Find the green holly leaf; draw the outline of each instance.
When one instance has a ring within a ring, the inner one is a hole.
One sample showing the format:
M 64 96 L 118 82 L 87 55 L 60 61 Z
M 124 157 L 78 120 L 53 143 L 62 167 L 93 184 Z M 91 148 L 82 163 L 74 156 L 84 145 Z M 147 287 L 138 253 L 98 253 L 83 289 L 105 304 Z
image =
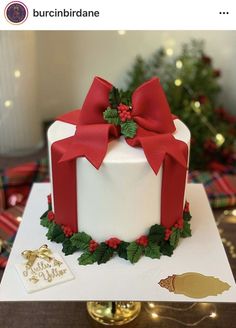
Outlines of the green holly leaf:
M 190 213 L 191 212 L 183 212 L 183 219 L 186 221 L 190 221 L 192 217 Z
M 114 250 L 108 246 L 105 242 L 102 242 L 95 251 L 94 254 L 96 258 L 97 263 L 100 264 L 105 263 L 110 260 L 111 257 L 113 256 Z
M 137 262 L 138 262 L 143 253 L 143 246 L 139 245 L 135 242 L 131 242 L 127 248 L 127 257 L 129 261 L 133 264 Z
M 168 241 L 165 241 L 161 243 L 160 248 L 162 254 L 167 256 L 171 256 L 173 253 L 174 247 L 170 245 Z
M 87 251 L 88 252 L 84 252 L 78 259 L 80 265 L 88 265 L 92 264 L 96 262 L 96 258 L 95 254 Z
M 42 214 L 40 218 L 40 220 L 46 217 L 47 219 L 48 210 Z
M 103 112 L 103 116 L 106 121 L 110 124 L 119 125 L 120 123 L 120 118 L 118 112 L 118 110 L 117 109 L 113 109 L 109 107 Z
M 130 90 L 124 91 L 121 89 L 120 92 L 120 102 L 123 104 L 130 106 L 132 105 L 131 95 L 131 91 Z
M 126 122 L 122 122 L 120 123 L 121 127 L 121 134 L 122 134 L 127 138 L 133 138 L 136 134 L 137 128 L 137 124 L 132 120 L 127 120 Z
M 191 235 L 191 230 L 190 223 L 188 221 L 184 221 L 184 223 L 183 228 L 181 232 L 181 237 L 186 238 L 186 237 L 190 237 L 192 234 Z
M 122 258 L 127 260 L 128 258 L 127 252 L 127 248 L 129 244 L 130 243 L 122 241 L 119 245 L 117 250 L 118 256 Z
M 159 246 L 155 243 L 150 243 L 150 241 L 147 247 L 145 247 L 145 256 L 149 257 L 153 259 L 159 259 L 161 255 L 160 250 L 160 246 Z
M 72 245 L 78 249 L 83 251 L 88 250 L 89 246 L 89 243 L 92 239 L 89 235 L 84 232 L 77 232 L 79 233 L 75 233 L 71 238 L 71 241 Z
M 72 254 L 78 250 L 78 248 L 73 245 L 72 244 L 72 243 L 70 238 L 66 238 L 63 243 L 63 246 L 62 251 L 63 251 L 65 255 L 69 255 Z
M 49 228 L 52 224 L 53 222 L 48 220 L 47 213 L 49 212 L 45 212 L 41 217 L 40 220 L 40 224 L 44 227 Z
M 61 225 L 55 224 L 53 221 L 52 224 L 50 226 L 46 235 L 49 240 L 54 241 L 57 243 L 62 243 L 65 239 L 66 238 L 62 229 L 60 226 Z
M 119 90 L 117 88 L 113 87 L 109 94 L 109 101 L 112 107 L 116 108 L 121 102 Z
M 165 235 L 165 228 L 163 226 L 156 224 L 152 226 L 151 225 L 148 236 L 148 240 L 153 243 L 159 243 L 164 239 Z
M 173 228 L 172 231 L 172 233 L 169 239 L 170 245 L 174 247 L 172 248 L 176 248 L 179 242 L 181 231 L 180 233 L 180 229 L 176 228 Z

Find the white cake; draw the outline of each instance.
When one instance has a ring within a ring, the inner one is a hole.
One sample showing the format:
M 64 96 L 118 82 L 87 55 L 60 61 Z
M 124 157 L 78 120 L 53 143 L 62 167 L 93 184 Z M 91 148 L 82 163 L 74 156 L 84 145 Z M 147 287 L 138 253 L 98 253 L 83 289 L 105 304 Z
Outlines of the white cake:
M 113 236 L 129 242 L 147 233 L 151 225 L 160 224 L 161 199 L 162 167 L 156 176 L 152 170 L 145 156 L 142 148 L 137 148 L 131 147 L 125 142 L 124 136 L 109 143 L 108 149 L 107 153 L 99 170 L 95 169 L 86 158 L 82 157 L 76 159 L 77 192 L 77 206 L 79 210 L 78 226 L 80 231 L 84 231 L 88 234 L 92 236 L 94 240 L 101 242 Z M 55 121 L 48 130 L 48 138 L 50 175 L 52 183 L 51 147 L 54 142 L 61 140 L 74 135 L 76 126 L 71 124 L 60 121 Z M 174 119 L 176 130 L 173 135 L 177 139 L 186 143 L 189 149 L 190 143 L 190 130 L 178 119 Z M 54 191 L 52 186 L 52 197 Z

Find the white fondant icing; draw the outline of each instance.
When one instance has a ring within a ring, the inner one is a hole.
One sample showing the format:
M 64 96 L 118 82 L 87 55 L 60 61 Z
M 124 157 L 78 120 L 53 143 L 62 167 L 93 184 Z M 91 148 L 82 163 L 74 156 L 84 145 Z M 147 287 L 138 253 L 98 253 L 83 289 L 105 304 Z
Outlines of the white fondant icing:
M 91 235 L 96 241 L 103 241 L 113 236 L 127 241 L 131 241 L 146 233 L 148 228 L 155 223 L 160 223 L 161 188 L 162 174 L 162 167 L 156 176 L 151 169 L 141 148 L 130 147 L 126 142 L 123 137 L 109 143 L 108 150 L 100 169 L 96 170 L 85 158 L 78 158 L 76 163 L 77 171 L 77 190 L 78 222 L 79 230 L 84 231 Z M 48 145 L 50 150 L 53 142 L 72 136 L 75 132 L 75 125 L 57 121 L 51 125 L 48 131 Z M 174 120 L 176 130 L 173 135 L 176 139 L 184 141 L 189 147 L 190 143 L 190 133 L 188 129 L 179 119 Z M 50 152 L 49 150 L 50 175 L 52 180 L 51 169 L 51 165 Z

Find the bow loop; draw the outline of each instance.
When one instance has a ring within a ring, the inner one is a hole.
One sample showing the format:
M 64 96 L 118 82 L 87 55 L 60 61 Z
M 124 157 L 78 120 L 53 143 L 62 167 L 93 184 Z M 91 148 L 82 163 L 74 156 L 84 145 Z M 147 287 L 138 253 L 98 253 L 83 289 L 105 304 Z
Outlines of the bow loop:
M 51 251 L 46 244 L 37 249 L 32 251 L 33 250 L 26 250 L 22 252 L 22 256 L 27 260 L 26 266 L 30 268 L 32 267 L 36 259 L 39 258 L 43 259 L 49 262 L 53 259 L 51 255 Z
M 169 106 L 159 80 L 158 78 L 153 78 L 143 84 L 138 88 L 134 92 L 132 96 L 132 104 L 133 108 L 132 112 L 132 116 L 138 125 L 146 129 L 146 130 L 153 131 L 157 133 L 173 133 L 175 130 L 175 126 L 173 122 Z
M 112 85 L 108 82 L 101 78 L 95 77 L 93 82 L 86 97 L 82 107 L 79 122 L 76 124 L 80 126 L 90 124 L 104 124 L 105 122 L 103 116 L 103 112 L 109 105 L 109 93 L 112 89 Z

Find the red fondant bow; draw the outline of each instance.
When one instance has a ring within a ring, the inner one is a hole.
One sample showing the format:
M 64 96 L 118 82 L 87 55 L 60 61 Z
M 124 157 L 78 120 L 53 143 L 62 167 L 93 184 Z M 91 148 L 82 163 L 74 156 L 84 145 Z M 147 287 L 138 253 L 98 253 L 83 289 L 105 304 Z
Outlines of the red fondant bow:
M 176 130 L 166 98 L 159 81 L 157 78 L 153 78 L 142 85 L 132 94 L 132 119 L 137 123 L 138 127 L 136 136 L 131 139 L 127 138 L 126 142 L 133 147 L 139 146 L 143 148 L 146 158 L 156 175 L 163 163 L 162 193 L 161 210 L 161 223 L 167 227 L 173 225 L 182 214 L 186 174 L 188 151 L 187 145 L 183 142 L 175 139 L 172 134 Z M 113 86 L 108 82 L 96 76 L 85 100 L 78 119 L 73 119 L 78 115 L 73 112 L 58 119 L 68 122 L 76 124 L 76 132 L 74 136 L 54 143 L 52 147 L 52 166 L 54 201 L 54 207 L 57 220 L 63 225 L 67 219 L 67 225 L 71 226 L 74 231 L 78 230 L 77 221 L 76 174 L 75 159 L 79 157 L 86 157 L 98 170 L 101 165 L 106 154 L 109 141 L 120 136 L 120 129 L 114 125 L 106 123 L 103 117 L 103 112 L 109 105 L 109 93 Z

